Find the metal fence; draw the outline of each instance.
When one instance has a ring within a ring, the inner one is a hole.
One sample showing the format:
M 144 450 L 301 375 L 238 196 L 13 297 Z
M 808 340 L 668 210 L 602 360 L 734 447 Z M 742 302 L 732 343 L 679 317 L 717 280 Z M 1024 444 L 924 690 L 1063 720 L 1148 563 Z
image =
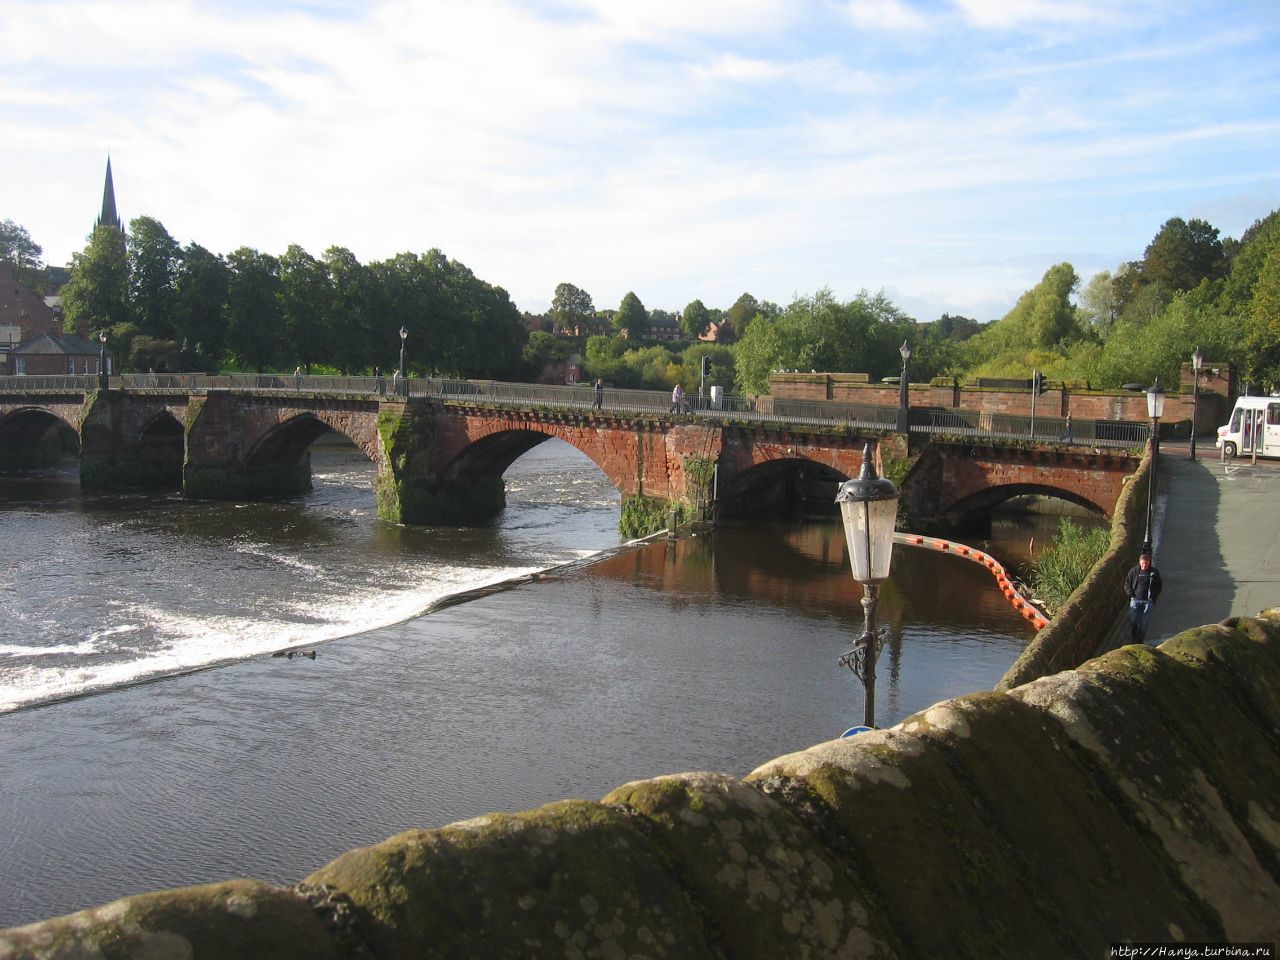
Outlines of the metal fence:
M 1000 437 L 1092 446 L 1126 447 L 1143 445 L 1150 438 L 1150 424 L 1142 422 L 1044 417 L 931 408 L 913 408 L 911 412 L 911 432 L 968 437 Z
M 462 403 L 472 402 L 522 408 L 534 407 L 588 411 L 598 407 L 605 412 L 636 414 L 675 414 L 708 419 L 726 419 L 825 427 L 851 427 L 893 431 L 897 425 L 898 407 L 765 397 L 756 400 L 718 393 L 713 396 L 686 395 L 676 407 L 668 392 L 605 387 L 598 399 L 593 384 L 551 385 L 437 378 L 298 376 L 274 374 L 192 374 L 146 373 L 109 376 L 110 389 L 198 392 L 237 390 L 427 398 Z M 1086 446 L 1130 447 L 1144 444 L 1150 436 L 1149 424 L 1142 422 L 1035 417 L 940 408 L 913 407 L 910 411 L 911 432 L 951 436 L 1020 439 Z M 60 376 L 0 376 L 0 393 L 85 392 L 98 389 L 97 375 L 68 375 Z

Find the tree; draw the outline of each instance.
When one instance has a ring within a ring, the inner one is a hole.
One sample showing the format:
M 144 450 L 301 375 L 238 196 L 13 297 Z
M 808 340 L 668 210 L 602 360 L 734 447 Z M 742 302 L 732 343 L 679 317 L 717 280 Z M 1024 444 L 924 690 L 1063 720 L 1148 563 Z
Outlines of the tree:
M 1247 361 L 1250 378 L 1256 382 L 1273 387 L 1280 385 L 1280 242 L 1272 245 L 1260 272 L 1255 287 L 1249 316 L 1246 341 Z
M 634 292 L 628 292 L 621 301 L 620 307 L 613 319 L 613 326 L 621 335 L 634 342 L 642 339 L 649 329 L 649 323 L 648 314 L 643 304 Z
M 8 261 L 13 267 L 17 278 L 22 284 L 37 293 L 44 293 L 45 288 L 43 276 L 42 248 L 32 240 L 26 228 L 9 219 L 0 221 L 0 260 Z
M 227 305 L 229 292 L 230 270 L 225 260 L 193 242 L 182 251 L 175 281 L 175 321 L 177 337 L 183 346 L 183 359 L 200 368 L 217 370 L 226 350 L 227 325 Z
M 1119 315 L 1119 306 L 1112 274 L 1106 269 L 1095 274 L 1080 294 L 1079 312 L 1080 320 L 1103 337 L 1109 332 Z
M 566 282 L 556 285 L 550 313 L 553 322 L 563 329 L 571 330 L 580 328 L 586 329 L 594 315 L 594 307 L 591 296 L 585 291 L 572 284 Z
M 711 315 L 700 299 L 695 299 L 685 306 L 680 318 L 680 326 L 689 339 L 697 339 L 706 331 L 711 321 Z
M 1219 231 L 1204 220 L 1194 219 L 1187 221 L 1175 216 L 1166 222 L 1146 250 L 1141 270 L 1144 284 L 1163 283 L 1171 292 L 1185 292 L 1193 289 L 1206 279 L 1219 279 L 1226 275 L 1227 261 L 1223 246 L 1218 237 Z
M 784 347 L 781 335 L 776 325 L 761 317 L 749 323 L 734 349 L 735 365 L 735 381 L 738 392 L 745 395 L 765 394 L 769 392 L 770 376 L 773 370 L 781 366 L 780 360 Z
M 65 317 L 64 325 L 68 331 L 98 331 L 124 327 L 130 318 L 128 262 L 124 237 L 115 227 L 99 226 L 94 231 L 86 248 L 72 256 L 71 277 L 59 294 Z M 120 344 L 113 343 L 112 347 L 119 350 Z
M 127 244 L 129 268 L 129 301 L 134 322 L 141 333 L 159 340 L 173 340 L 175 336 L 175 288 L 180 251 L 179 245 L 158 220 L 144 216 L 131 221 Z
M 933 325 L 935 335 L 940 339 L 961 342 L 966 340 L 980 331 L 981 326 L 976 320 L 958 315 L 954 316 L 944 312 Z
M 328 276 L 331 293 L 328 303 L 328 313 L 323 323 L 331 349 L 328 359 L 346 374 L 356 370 L 368 370 L 382 365 L 381 330 L 375 319 L 378 315 L 378 292 L 371 271 L 359 262 L 351 251 L 343 247 L 331 246 L 323 254 L 323 264 Z
M 314 363 L 333 358 L 334 345 L 325 324 L 331 313 L 330 307 L 331 293 L 328 274 L 324 266 L 297 244 L 291 244 L 279 259 L 280 300 L 287 355 L 298 359 L 304 368 L 309 369 Z
M 1079 337 L 1079 330 L 1071 297 L 1079 281 L 1072 265 L 1064 262 L 1051 267 L 1036 286 L 1024 293 L 1009 313 L 967 341 L 964 346 L 964 353 L 971 367 L 978 368 L 991 375 L 1030 370 L 1029 353 L 1033 351 L 1052 351 L 1063 347 Z
M 259 371 L 271 368 L 280 369 L 284 358 L 282 346 L 284 325 L 281 303 L 280 263 L 275 257 L 241 246 L 227 257 L 231 272 L 228 287 L 227 325 L 230 351 L 247 367 Z
M 571 342 L 543 331 L 535 331 L 529 334 L 528 339 L 521 352 L 521 360 L 524 365 L 526 378 L 531 382 L 538 382 L 544 370 L 551 365 L 565 362 L 572 351 Z

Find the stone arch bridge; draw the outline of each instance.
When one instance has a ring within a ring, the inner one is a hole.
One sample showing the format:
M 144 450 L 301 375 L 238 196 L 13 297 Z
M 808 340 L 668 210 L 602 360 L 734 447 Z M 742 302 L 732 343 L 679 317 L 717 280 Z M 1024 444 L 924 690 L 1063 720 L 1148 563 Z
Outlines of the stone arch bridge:
M 310 444 L 331 429 L 352 440 L 377 467 L 376 493 L 379 516 L 392 521 L 426 525 L 484 523 L 504 506 L 502 475 L 514 460 L 550 436 L 565 440 L 593 461 L 627 500 L 643 497 L 661 516 L 675 504 L 707 510 L 714 501 L 724 516 L 773 512 L 806 496 L 829 507 L 838 482 L 858 473 L 866 440 L 877 440 L 881 469 L 899 482 L 914 528 L 923 530 L 1021 494 L 1040 493 L 1067 499 L 1109 515 L 1125 479 L 1139 464 L 1137 452 L 1043 444 L 964 440 L 871 427 L 815 426 L 718 416 L 520 406 L 473 398 L 399 398 L 368 392 L 239 389 L 21 390 L 0 387 L 0 464 L 24 465 L 54 436 L 78 436 L 84 487 L 171 486 L 195 498 L 250 499 L 299 494 L 310 488 Z

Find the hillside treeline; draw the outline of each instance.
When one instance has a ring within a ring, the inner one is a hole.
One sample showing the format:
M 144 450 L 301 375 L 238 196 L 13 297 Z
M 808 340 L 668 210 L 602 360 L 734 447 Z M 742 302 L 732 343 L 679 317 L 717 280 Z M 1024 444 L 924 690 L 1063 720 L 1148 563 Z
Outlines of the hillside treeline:
M 499 378 L 517 378 L 526 337 L 526 325 L 505 290 L 478 279 L 466 266 L 434 249 L 422 255 L 403 253 L 384 261 L 363 264 L 347 249 L 332 246 L 318 258 L 294 244 L 278 257 L 242 246 L 224 257 L 193 243 L 181 247 L 157 220 L 143 216 L 130 222 L 127 239 L 109 227 L 97 227 L 84 251 L 73 256 L 71 279 L 60 291 L 66 326 L 107 331 L 111 348 L 134 370 L 215 370 L 230 366 L 254 371 L 302 368 L 350 373 L 370 372 L 375 366 L 390 372 L 398 363 L 403 327 L 407 370 L 421 374 Z
M 583 378 L 603 377 L 614 386 L 660 389 L 700 386 L 706 357 L 710 382 L 746 394 L 766 393 L 772 370 L 866 372 L 876 379 L 900 373 L 900 344 L 911 345 L 910 378 L 917 383 L 938 375 L 1029 378 L 1033 368 L 1054 379 L 1085 381 L 1096 387 L 1177 380 L 1179 368 L 1198 346 L 1211 363 L 1234 362 L 1248 380 L 1267 389 L 1280 385 L 1280 210 L 1254 223 L 1239 239 L 1224 238 L 1206 220 L 1171 218 L 1160 228 L 1140 258 L 1094 275 L 1085 285 L 1071 263 L 1054 264 L 1002 319 L 986 324 L 951 314 L 923 322 L 906 314 L 883 295 L 864 291 L 846 301 L 824 289 L 780 307 L 746 293 L 724 310 L 693 300 L 677 314 L 648 310 L 633 291 L 614 309 L 598 309 L 587 292 L 567 282 L 557 286 L 549 315 L 555 332 L 529 329 L 505 292 L 436 250 L 363 265 L 347 250 L 333 246 L 317 259 L 295 244 L 278 257 L 244 248 L 219 256 L 192 242 L 183 248 L 151 217 L 132 220 L 127 238 L 102 227 L 73 259 L 71 281 L 60 291 L 68 323 L 108 332 L 111 348 L 134 369 L 316 369 L 350 373 L 392 368 L 397 361 L 400 327 L 407 329 L 406 358 L 411 374 L 533 379 L 577 354 Z M 33 275 L 40 251 L 22 228 L 6 220 L 0 233 L 0 253 Z M 660 319 L 681 334 L 675 344 L 650 341 L 651 326 Z M 715 324 L 719 340 L 713 344 L 697 339 Z

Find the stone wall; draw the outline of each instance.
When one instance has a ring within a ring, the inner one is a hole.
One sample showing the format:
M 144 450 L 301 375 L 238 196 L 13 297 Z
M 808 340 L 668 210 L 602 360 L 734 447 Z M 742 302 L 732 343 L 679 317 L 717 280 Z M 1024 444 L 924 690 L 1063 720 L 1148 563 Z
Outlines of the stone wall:
M 386 958 L 617 958 L 1104 957 L 1115 941 L 1266 942 L 1280 940 L 1280 607 L 1257 619 L 1239 618 L 1185 632 L 1156 648 L 1135 645 L 1004 693 L 977 694 L 937 704 L 892 728 L 833 741 L 767 762 L 743 780 L 717 773 L 684 773 L 625 784 L 597 802 L 565 801 L 520 814 L 491 814 L 437 829 L 411 831 L 342 856 L 292 888 L 242 880 L 130 897 L 96 909 L 0 933 L 2 960 L 85 957 Z
M 1144 392 L 1093 389 L 1083 382 L 1046 381 L 1048 387 L 1036 398 L 1035 411 L 1039 417 L 1064 417 L 1070 414 L 1077 423 L 1092 420 L 1148 422 L 1147 401 Z M 1030 388 L 938 378 L 927 384 L 909 384 L 909 405 L 914 406 L 1027 416 L 1032 412 Z M 895 407 L 899 404 L 899 386 L 895 383 L 870 383 L 867 374 L 813 373 L 774 373 L 770 379 L 770 396 L 783 399 L 822 400 Z M 1175 424 L 1196 418 L 1198 434 L 1213 433 L 1230 413 L 1234 376 L 1226 364 L 1207 366 L 1200 375 L 1200 403 L 1194 404 L 1193 386 L 1185 370 L 1183 385 L 1165 384 L 1168 390 L 1162 422 L 1171 434 L 1176 432 Z
M 996 690 L 1007 690 L 1053 672 L 1074 667 L 1091 657 L 1127 602 L 1123 589 L 1124 576 L 1136 561 L 1145 534 L 1147 493 L 1152 463 L 1149 450 L 1137 471 L 1128 480 L 1116 501 L 1112 517 L 1111 537 L 1107 551 L 1046 627 L 1037 634 L 997 685 Z

